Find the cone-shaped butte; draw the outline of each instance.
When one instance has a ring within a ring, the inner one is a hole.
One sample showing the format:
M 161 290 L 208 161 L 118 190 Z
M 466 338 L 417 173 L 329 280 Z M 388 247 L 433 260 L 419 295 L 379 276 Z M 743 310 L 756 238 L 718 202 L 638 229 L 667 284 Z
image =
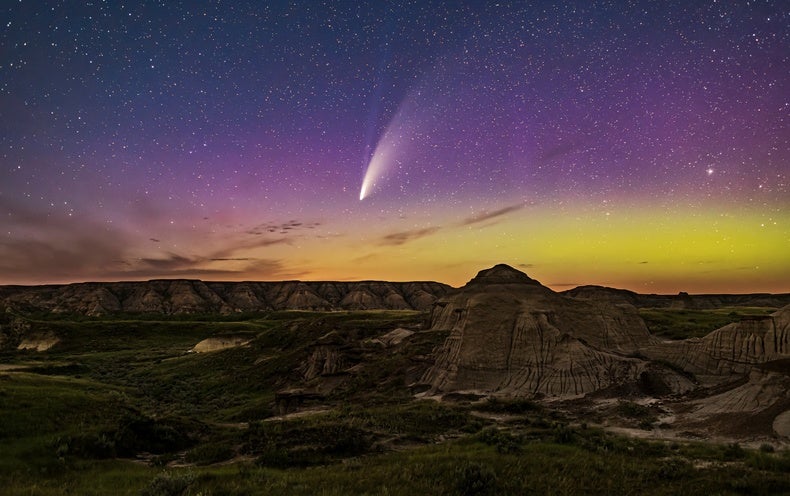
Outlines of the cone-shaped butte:
M 499 264 L 489 269 L 481 270 L 466 286 L 488 284 L 528 284 L 538 286 L 542 286 L 539 282 L 531 278 L 525 273 L 505 264 Z
M 448 391 L 467 391 L 479 393 L 527 396 L 539 393 L 557 396 L 574 396 L 637 380 L 647 366 L 645 362 L 630 356 L 642 347 L 654 342 L 635 307 L 602 302 L 574 300 L 556 293 L 523 273 L 506 265 L 498 265 L 481 272 L 464 287 L 438 300 L 431 315 L 431 327 L 435 330 L 450 330 L 450 335 L 437 355 L 435 364 L 422 379 L 437 393 Z

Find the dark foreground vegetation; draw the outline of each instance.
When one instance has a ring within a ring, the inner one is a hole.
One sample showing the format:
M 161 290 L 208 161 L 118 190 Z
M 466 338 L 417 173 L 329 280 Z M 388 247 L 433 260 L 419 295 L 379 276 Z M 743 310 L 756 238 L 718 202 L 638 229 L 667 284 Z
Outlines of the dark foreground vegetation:
M 201 316 L 158 319 L 130 316 L 108 320 L 0 314 L 0 331 L 8 338 L 15 332 L 59 341 L 47 351 L 27 351 L 8 346 L 0 355 L 0 435 L 0 493 L 21 495 L 100 494 L 165 495 L 346 494 L 479 494 L 790 494 L 790 452 L 766 445 L 759 449 L 691 442 L 653 442 L 615 436 L 574 417 L 527 400 L 484 400 L 460 395 L 441 402 L 413 399 L 432 349 L 444 340 L 446 333 L 425 331 L 426 314 L 415 312 L 282 312 L 217 318 Z M 648 314 L 650 329 L 667 319 L 682 323 L 691 335 L 710 322 L 695 313 L 680 314 L 667 310 Z M 195 344 L 208 337 L 232 337 L 248 344 L 206 353 L 188 353 Z M 397 344 L 384 344 L 377 339 L 397 328 L 416 332 Z M 642 417 L 639 407 L 625 402 L 618 407 L 624 417 Z

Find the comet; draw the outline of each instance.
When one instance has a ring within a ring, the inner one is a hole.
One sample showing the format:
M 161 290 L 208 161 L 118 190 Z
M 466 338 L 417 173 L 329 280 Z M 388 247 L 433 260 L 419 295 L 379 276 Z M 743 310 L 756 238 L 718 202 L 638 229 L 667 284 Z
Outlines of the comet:
M 393 168 L 393 164 L 398 164 L 405 158 L 403 154 L 408 154 L 414 135 L 414 125 L 409 123 L 415 121 L 410 102 L 406 100 L 401 105 L 380 138 L 367 165 L 360 190 L 359 200 L 363 200 L 372 194 Z
M 361 202 L 376 191 L 394 168 L 393 166 L 405 163 L 413 164 L 419 161 L 419 147 L 425 147 L 425 139 L 430 137 L 438 125 L 436 120 L 444 102 L 440 95 L 436 95 L 436 89 L 432 86 L 427 90 L 421 85 L 413 88 L 401 102 L 397 110 L 379 139 L 367 165 L 361 186 L 359 198 Z
M 387 171 L 390 167 L 392 153 L 395 149 L 390 142 L 386 141 L 386 133 L 385 138 L 379 142 L 368 164 L 362 183 L 360 191 L 359 200 L 362 201 L 372 192 L 378 181 L 383 180 Z

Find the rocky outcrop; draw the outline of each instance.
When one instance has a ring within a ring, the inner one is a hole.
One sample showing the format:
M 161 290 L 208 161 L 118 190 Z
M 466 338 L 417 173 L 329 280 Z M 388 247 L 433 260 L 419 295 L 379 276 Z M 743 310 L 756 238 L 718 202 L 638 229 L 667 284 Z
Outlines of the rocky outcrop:
M 701 433 L 705 436 L 721 436 L 727 438 L 753 439 L 768 438 L 776 442 L 783 437 L 790 438 L 790 370 L 786 359 L 773 364 L 782 367 L 778 371 L 766 366 L 753 367 L 747 374 L 740 376 L 735 380 L 709 390 L 709 394 L 695 392 L 688 401 L 679 401 L 675 404 L 676 410 L 674 426 L 677 430 Z
M 208 352 L 221 351 L 226 349 L 239 347 L 248 345 L 251 341 L 251 336 L 242 335 L 240 336 L 220 336 L 207 338 L 197 343 L 190 351 L 197 353 L 204 353 Z
M 415 334 L 415 331 L 402 328 L 397 328 L 377 338 L 369 340 L 370 343 L 374 343 L 382 346 L 388 348 L 398 345 L 408 338 Z
M 695 416 L 709 416 L 722 413 L 757 412 L 763 411 L 778 403 L 787 404 L 790 400 L 790 378 L 786 375 L 754 368 L 749 372 L 745 383 L 720 393 L 690 403 L 695 407 Z
M 18 350 L 30 350 L 39 352 L 48 350 L 60 342 L 60 340 L 53 332 L 48 332 L 41 334 L 32 334 L 22 338 L 17 347 Z
M 757 316 L 744 318 L 739 322 L 730 324 L 714 331 L 702 338 L 665 342 L 644 348 L 643 353 L 650 358 L 666 360 L 692 373 L 703 376 L 726 377 L 732 374 L 747 374 L 755 365 L 770 361 L 783 359 L 790 356 L 790 304 L 768 316 Z
M 433 392 L 463 391 L 521 396 L 539 394 L 558 396 L 580 395 L 627 382 L 637 382 L 647 363 L 633 356 L 639 349 L 656 343 L 632 305 L 596 301 L 588 302 L 567 298 L 552 291 L 526 275 L 506 265 L 499 265 L 480 273 L 459 291 L 440 299 L 435 306 L 431 318 L 431 329 L 451 330 L 450 335 L 436 356 L 436 363 L 423 378 Z
M 572 295 L 556 293 L 520 272 L 507 266 L 500 265 L 481 272 L 458 292 L 447 295 L 436 303 L 431 318 L 431 328 L 450 330 L 450 336 L 436 355 L 436 362 L 423 379 L 435 392 L 470 391 L 487 394 L 573 396 L 630 383 L 665 394 L 687 391 L 695 387 L 686 375 L 699 375 L 705 383 L 715 384 L 730 380 L 734 374 L 747 374 L 755 365 L 790 356 L 790 305 L 767 317 L 751 317 L 717 330 L 702 339 L 663 342 L 650 335 L 633 304 L 639 302 L 640 294 L 597 287 L 577 288 Z M 734 296 L 727 301 L 755 301 Z
M 449 338 L 435 352 L 435 362 L 422 377 L 428 395 L 461 394 L 542 397 L 567 399 L 584 395 L 587 402 L 607 405 L 611 398 L 635 396 L 658 402 L 667 414 L 661 425 L 706 436 L 745 438 L 790 435 L 790 304 L 768 316 L 745 317 L 739 322 L 722 327 L 702 338 L 665 342 L 650 335 L 634 305 L 647 302 L 655 307 L 655 301 L 634 293 L 598 287 L 577 288 L 572 294 L 554 292 L 506 265 L 483 271 L 459 291 L 438 299 L 431 316 L 431 330 L 450 330 Z M 706 302 L 716 304 L 714 297 L 695 301 L 693 296 L 681 295 L 666 299 L 665 309 L 683 301 L 686 308 Z M 760 301 L 753 296 L 720 298 L 723 305 Z M 760 297 L 764 303 L 776 300 Z
M 373 281 L 349 282 L 306 282 L 296 281 L 274 282 L 205 282 L 197 280 L 154 280 L 145 282 L 84 283 L 27 287 L 21 286 L 0 286 L 0 308 L 23 313 L 48 312 L 97 316 L 120 313 L 150 313 L 173 314 L 253 312 L 276 310 L 363 310 L 367 309 L 426 310 L 439 298 L 451 290 L 449 286 L 433 282 L 410 282 L 400 283 Z
M 4 316 L 0 313 L 0 350 L 19 348 L 19 346 L 26 337 L 32 334 L 30 322 L 20 318 Z
M 300 367 L 300 371 L 304 380 L 308 381 L 321 376 L 329 376 L 344 373 L 349 366 L 357 360 L 350 359 L 350 355 L 354 355 L 353 350 L 354 346 L 350 343 L 339 333 L 334 330 L 318 338 L 311 347 L 309 356 Z

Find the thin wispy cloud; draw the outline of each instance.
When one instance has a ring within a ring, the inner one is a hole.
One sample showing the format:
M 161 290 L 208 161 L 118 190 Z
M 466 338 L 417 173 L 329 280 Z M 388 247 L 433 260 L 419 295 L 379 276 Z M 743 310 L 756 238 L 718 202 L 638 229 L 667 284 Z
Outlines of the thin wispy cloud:
M 527 206 L 527 203 L 522 202 L 516 204 L 510 205 L 494 211 L 483 211 L 472 216 L 468 217 L 461 221 L 460 226 L 469 226 L 478 224 L 483 222 L 502 217 L 508 214 L 522 209 Z
M 383 236 L 379 241 L 379 245 L 392 246 L 398 246 L 433 234 L 439 231 L 440 227 L 427 227 L 429 228 L 416 229 L 396 232 Z

